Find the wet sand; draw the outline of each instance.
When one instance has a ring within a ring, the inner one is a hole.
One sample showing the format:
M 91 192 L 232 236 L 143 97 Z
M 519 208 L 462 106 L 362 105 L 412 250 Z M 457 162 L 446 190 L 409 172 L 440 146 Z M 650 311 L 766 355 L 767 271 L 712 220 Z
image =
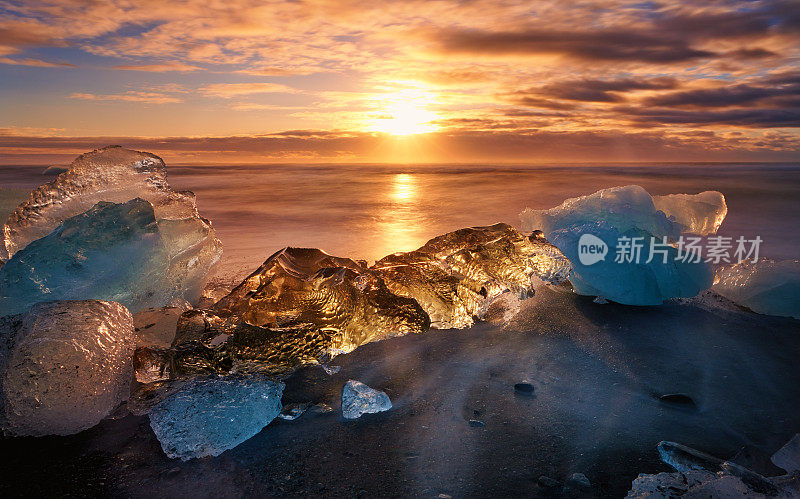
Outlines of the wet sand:
M 574 472 L 585 473 L 593 487 L 582 496 L 623 497 L 637 474 L 670 470 L 658 458 L 655 445 L 661 440 L 673 440 L 727 459 L 745 445 L 754 459 L 746 464 L 766 475 L 782 474 L 765 460 L 800 429 L 800 321 L 691 304 L 669 303 L 657 308 L 594 304 L 590 299 L 545 288 L 523 303 L 520 312 L 504 326 L 484 322 L 470 329 L 436 331 L 369 344 L 332 360 L 341 372 L 331 376 L 315 365 L 290 376 L 282 402 L 325 402 L 335 409 L 327 415 L 305 414 L 295 421 L 275 420 L 252 439 L 218 457 L 182 462 L 166 458 L 145 417 L 127 415 L 71 437 L 3 439 L 0 462 L 0 496 L 51 494 L 85 496 L 108 495 L 128 497 L 355 496 L 478 497 L 555 495 L 537 482 L 544 475 L 562 482 Z M 388 393 L 394 409 L 352 421 L 342 420 L 339 404 L 342 385 L 352 378 Z M 683 392 L 696 402 L 696 409 L 660 402 L 658 395 Z M 528 381 L 536 388 L 533 396 L 515 394 L 514 383 Z M 480 420 L 485 426 L 471 426 L 469 420 Z

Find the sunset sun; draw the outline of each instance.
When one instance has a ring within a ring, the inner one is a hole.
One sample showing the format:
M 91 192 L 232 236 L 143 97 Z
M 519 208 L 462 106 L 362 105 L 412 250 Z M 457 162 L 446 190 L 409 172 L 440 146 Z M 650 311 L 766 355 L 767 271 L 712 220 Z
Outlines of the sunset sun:
M 377 99 L 378 115 L 374 117 L 369 126 L 369 130 L 400 136 L 426 133 L 435 131 L 440 128 L 433 122 L 440 118 L 436 113 L 428 109 L 429 103 L 432 99 L 428 94 L 420 90 L 407 90 L 383 96 Z

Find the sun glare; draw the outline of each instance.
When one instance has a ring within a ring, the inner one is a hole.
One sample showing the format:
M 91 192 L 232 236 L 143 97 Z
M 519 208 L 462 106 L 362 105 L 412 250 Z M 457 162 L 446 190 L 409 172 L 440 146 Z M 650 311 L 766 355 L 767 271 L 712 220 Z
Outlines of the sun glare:
M 426 108 L 431 100 L 430 95 L 420 90 L 415 89 L 402 91 L 382 96 L 377 99 L 379 115 L 372 120 L 369 129 L 373 131 L 382 132 L 400 136 L 425 133 L 435 131 L 439 128 L 434 122 L 440 116 Z

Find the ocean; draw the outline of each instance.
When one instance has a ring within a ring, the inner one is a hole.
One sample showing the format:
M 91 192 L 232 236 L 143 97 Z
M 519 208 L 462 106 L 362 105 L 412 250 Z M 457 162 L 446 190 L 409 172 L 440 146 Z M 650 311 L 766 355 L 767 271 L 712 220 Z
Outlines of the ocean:
M 519 227 L 519 213 L 527 207 L 541 209 L 556 206 L 566 198 L 584 195 L 613 186 L 639 184 L 654 195 L 720 190 L 725 196 L 729 212 L 718 234 L 725 236 L 762 237 L 760 256 L 779 260 L 800 258 L 800 241 L 798 205 L 800 198 L 800 163 L 752 163 L 730 164 L 708 163 L 634 164 L 506 165 L 457 164 L 449 165 L 344 165 L 272 164 L 266 165 L 168 166 L 168 179 L 173 189 L 195 191 L 200 214 L 211 220 L 224 246 L 224 254 L 215 276 L 237 281 L 279 249 L 288 246 L 320 248 L 333 255 L 373 261 L 393 252 L 413 250 L 434 236 L 463 227 L 505 222 Z M 36 166 L 0 166 L 0 217 L 4 218 L 33 188 L 53 178 L 41 175 L 46 165 Z

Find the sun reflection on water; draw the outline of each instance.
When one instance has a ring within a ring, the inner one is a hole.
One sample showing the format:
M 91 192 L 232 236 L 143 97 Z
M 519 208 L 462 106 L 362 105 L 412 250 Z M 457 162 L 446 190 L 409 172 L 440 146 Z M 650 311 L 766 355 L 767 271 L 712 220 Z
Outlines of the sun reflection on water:
M 388 254 L 401 251 L 408 251 L 416 249 L 425 242 L 425 238 L 421 231 L 423 214 L 420 210 L 418 205 L 420 193 L 417 176 L 413 174 L 399 173 L 391 177 L 387 194 L 387 202 L 381 212 L 378 224 L 378 229 L 381 233 L 382 246 L 386 249 L 383 254 Z

